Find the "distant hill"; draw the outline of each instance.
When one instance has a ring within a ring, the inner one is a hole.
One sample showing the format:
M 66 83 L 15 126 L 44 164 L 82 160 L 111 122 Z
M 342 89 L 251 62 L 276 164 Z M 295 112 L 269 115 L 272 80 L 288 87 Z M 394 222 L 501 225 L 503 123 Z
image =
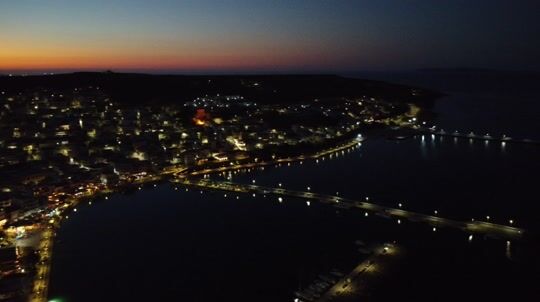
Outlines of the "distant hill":
M 418 69 L 417 71 L 421 72 L 446 73 L 465 73 L 486 74 L 505 74 L 528 75 L 540 75 L 540 71 L 526 70 L 509 70 L 499 69 L 477 68 L 464 67 L 460 68 L 428 68 Z
M 365 95 L 403 101 L 422 103 L 430 103 L 440 95 L 436 92 L 415 88 L 413 96 L 411 87 L 370 80 L 355 79 L 332 75 L 272 75 L 216 76 L 157 75 L 107 72 L 81 72 L 65 74 L 28 76 L 20 77 L 0 77 L 0 89 L 7 91 L 19 91 L 39 87 L 59 89 L 89 86 L 99 86 L 118 101 L 131 104 L 160 102 L 167 103 L 180 103 L 191 100 L 196 97 L 207 95 L 241 95 L 251 100 L 261 103 L 286 103 L 311 100 L 318 98 L 356 97 Z

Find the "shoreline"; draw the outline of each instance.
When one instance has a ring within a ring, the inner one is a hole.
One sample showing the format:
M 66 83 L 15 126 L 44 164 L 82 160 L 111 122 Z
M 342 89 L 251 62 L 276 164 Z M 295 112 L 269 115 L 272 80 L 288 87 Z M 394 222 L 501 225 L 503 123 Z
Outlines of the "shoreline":
M 154 183 L 154 187 L 158 183 L 179 177 L 183 178 L 204 174 L 242 169 L 262 166 L 266 166 L 299 161 L 307 159 L 317 159 L 358 145 L 366 139 L 357 137 L 344 143 L 343 142 L 333 147 L 321 150 L 309 155 L 300 155 L 293 157 L 282 158 L 276 159 L 270 162 L 257 162 L 244 164 L 237 166 L 231 166 L 214 169 L 210 171 L 208 169 L 189 172 L 189 175 L 178 176 L 181 172 L 177 174 L 168 172 L 164 172 L 160 175 L 150 176 L 146 179 L 128 184 L 125 184 L 115 188 L 110 188 L 104 191 L 92 192 L 84 196 L 68 198 L 70 204 L 64 204 L 58 212 L 57 216 L 47 221 L 41 221 L 42 227 L 45 226 L 45 230 L 41 231 L 48 236 L 43 236 L 38 247 L 41 247 L 35 251 L 39 254 L 40 261 L 37 266 L 36 274 L 33 278 L 32 287 L 28 299 L 31 302 L 47 302 L 48 286 L 50 282 L 50 274 L 52 263 L 53 253 L 52 248 L 54 244 L 55 233 L 56 229 L 60 228 L 63 219 L 69 219 L 69 215 L 70 211 L 76 211 L 76 206 L 92 198 L 104 197 L 108 200 L 108 195 L 113 194 L 132 189 L 141 190 L 143 185 Z

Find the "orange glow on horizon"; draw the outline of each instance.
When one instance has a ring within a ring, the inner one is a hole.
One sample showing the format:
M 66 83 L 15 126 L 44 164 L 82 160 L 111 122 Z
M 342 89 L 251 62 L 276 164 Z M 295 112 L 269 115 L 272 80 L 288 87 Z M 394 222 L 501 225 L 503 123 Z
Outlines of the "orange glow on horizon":
M 179 49 L 175 51 L 167 50 L 127 49 L 119 47 L 112 47 L 106 51 L 101 48 L 74 48 L 45 45 L 40 48 L 27 45 L 17 45 L 9 45 L 0 50 L 0 70 L 80 70 L 97 69 L 101 70 L 112 69 L 137 69 L 206 70 L 267 69 L 276 69 L 299 68 L 319 66 L 324 67 L 325 63 L 329 61 L 329 55 L 323 52 L 304 53 L 296 50 L 277 52 L 271 49 L 256 52 L 249 49 L 238 49 L 237 51 L 229 49 L 206 51 L 198 51 L 194 49 Z

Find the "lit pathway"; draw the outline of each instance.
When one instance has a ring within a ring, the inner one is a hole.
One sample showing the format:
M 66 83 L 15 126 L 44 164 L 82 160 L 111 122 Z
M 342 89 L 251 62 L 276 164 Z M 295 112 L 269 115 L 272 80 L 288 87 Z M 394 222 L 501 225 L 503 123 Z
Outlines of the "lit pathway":
M 358 265 L 346 276 L 339 281 L 318 299 L 317 302 L 328 302 L 336 300 L 349 300 L 357 298 L 362 292 L 362 290 L 373 277 L 378 274 L 381 274 L 390 263 L 392 259 L 396 257 L 401 251 L 401 247 L 394 244 L 387 243 L 374 249 L 373 254 Z
M 419 127 L 415 129 L 420 132 L 426 134 L 430 134 L 436 136 L 444 136 L 464 139 L 485 141 L 486 143 L 492 141 L 497 142 L 501 142 L 501 144 L 512 143 L 522 143 L 529 144 L 540 145 L 540 141 L 524 138 L 526 139 L 518 139 L 508 136 L 504 135 L 500 137 L 496 137 L 489 134 L 481 135 L 473 132 L 465 133 L 461 133 L 457 131 L 451 132 L 447 132 L 442 129 L 438 130 L 434 128 Z
M 282 200 L 284 196 L 297 197 L 315 201 L 327 204 L 333 204 L 338 207 L 345 208 L 356 208 L 400 219 L 405 219 L 416 222 L 421 222 L 426 223 L 432 226 L 434 231 L 439 227 L 445 227 L 461 229 L 469 233 L 487 234 L 506 239 L 517 239 L 523 236 L 524 230 L 520 228 L 483 221 L 463 221 L 448 219 L 435 215 L 431 215 L 414 212 L 397 208 L 388 207 L 365 201 L 360 201 L 329 195 L 320 194 L 311 192 L 294 191 L 281 188 L 273 188 L 254 185 L 233 183 L 222 181 L 212 181 L 207 179 L 195 180 L 191 181 L 186 179 L 177 179 L 172 182 L 176 183 L 208 189 L 243 193 L 264 194 L 270 194 L 277 195 Z
M 249 169 L 257 167 L 272 166 L 281 164 L 301 161 L 309 159 L 317 159 L 326 156 L 331 156 L 337 152 L 358 147 L 364 139 L 360 136 L 347 142 L 319 152 L 314 154 L 283 158 L 273 160 L 252 162 L 240 164 L 234 164 L 230 161 L 228 165 L 219 167 L 209 168 L 201 170 L 197 170 L 186 173 L 193 176 L 217 173 L 221 173 L 227 171 L 245 169 Z M 185 176 L 183 171 L 180 173 L 173 173 L 180 177 Z
M 51 262 L 52 250 L 54 239 L 54 232 L 52 228 L 48 226 L 43 232 L 43 236 L 39 246 L 39 261 L 36 267 L 36 273 L 29 301 L 34 302 L 43 302 L 47 301 L 48 289 L 49 278 Z

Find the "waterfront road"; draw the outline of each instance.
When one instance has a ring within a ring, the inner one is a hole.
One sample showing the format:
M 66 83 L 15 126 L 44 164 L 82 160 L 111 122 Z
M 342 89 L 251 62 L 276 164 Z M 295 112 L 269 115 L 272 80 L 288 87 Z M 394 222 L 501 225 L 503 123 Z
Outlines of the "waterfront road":
M 423 134 L 430 134 L 434 136 L 439 136 L 452 137 L 457 139 L 461 139 L 476 140 L 483 141 L 487 143 L 491 141 L 496 142 L 500 142 L 503 146 L 507 143 L 520 143 L 525 144 L 540 145 L 540 141 L 526 138 L 521 139 L 515 138 L 505 135 L 503 135 L 500 137 L 493 136 L 488 133 L 483 135 L 472 132 L 466 133 L 462 133 L 458 131 L 448 132 L 442 129 L 431 128 L 423 127 L 412 127 L 416 130 Z
M 288 164 L 295 162 L 302 162 L 303 160 L 324 158 L 326 156 L 331 157 L 339 152 L 344 152 L 347 150 L 351 150 L 359 147 L 364 140 L 364 137 L 359 136 L 345 143 L 308 155 L 302 155 L 265 161 L 258 161 L 242 163 L 233 163 L 232 161 L 228 162 L 222 166 L 191 171 L 186 173 L 184 170 L 176 173 L 170 173 L 180 178 L 187 175 L 192 176 L 204 175 L 215 173 L 221 173 L 231 171 L 261 167 Z
M 443 227 L 460 229 L 471 234 L 485 234 L 504 239 L 518 239 L 523 236 L 524 230 L 517 227 L 478 220 L 463 221 L 445 218 L 437 215 L 432 215 L 415 212 L 398 208 L 394 208 L 365 201 L 359 201 L 342 197 L 309 192 L 289 190 L 282 188 L 274 188 L 261 186 L 253 184 L 242 184 L 223 181 L 212 181 L 208 179 L 193 180 L 185 179 L 175 179 L 171 181 L 174 183 L 214 190 L 218 190 L 243 193 L 264 194 L 269 194 L 278 196 L 278 200 L 282 203 L 284 197 L 295 197 L 323 203 L 346 209 L 355 208 L 376 213 L 382 216 L 393 217 L 397 219 L 405 219 L 410 221 L 426 223 L 433 227 L 434 232 L 439 227 Z
M 35 278 L 33 285 L 32 290 L 29 301 L 34 302 L 43 302 L 47 301 L 48 289 L 49 278 L 51 262 L 52 250 L 54 234 L 54 231 L 52 227 L 47 227 L 43 232 L 42 238 L 40 243 L 38 252 L 39 254 L 39 261 L 36 267 L 36 271 Z
M 340 280 L 318 299 L 317 302 L 346 301 L 357 301 L 358 298 L 365 294 L 365 289 L 372 280 L 378 276 L 382 275 L 384 271 L 388 271 L 388 267 L 395 263 L 395 259 L 401 252 L 401 247 L 395 244 L 390 243 L 386 243 L 375 248 L 370 256 L 354 268 L 350 273 Z

